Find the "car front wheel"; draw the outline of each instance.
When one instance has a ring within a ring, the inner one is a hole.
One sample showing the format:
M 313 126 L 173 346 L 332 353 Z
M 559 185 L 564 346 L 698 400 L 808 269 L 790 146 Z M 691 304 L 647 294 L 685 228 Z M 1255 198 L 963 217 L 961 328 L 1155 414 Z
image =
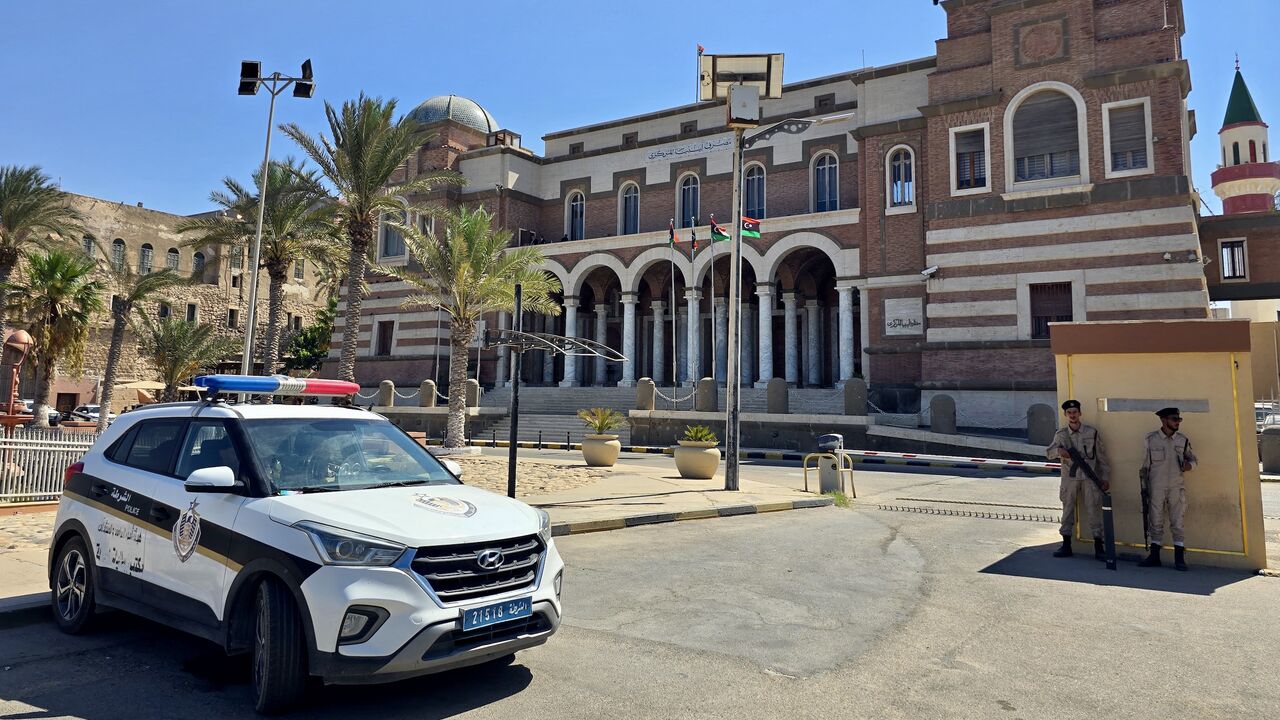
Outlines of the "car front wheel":
M 266 580 L 257 589 L 256 615 L 252 679 L 256 710 L 265 714 L 277 713 L 293 708 L 301 699 L 308 676 L 306 661 L 305 636 L 296 604 L 288 590 L 277 580 Z
M 78 536 L 68 540 L 60 550 L 56 560 L 53 586 L 51 592 L 51 602 L 55 620 L 61 630 L 70 634 L 78 634 L 85 631 L 95 611 L 95 602 L 92 570 L 84 541 Z

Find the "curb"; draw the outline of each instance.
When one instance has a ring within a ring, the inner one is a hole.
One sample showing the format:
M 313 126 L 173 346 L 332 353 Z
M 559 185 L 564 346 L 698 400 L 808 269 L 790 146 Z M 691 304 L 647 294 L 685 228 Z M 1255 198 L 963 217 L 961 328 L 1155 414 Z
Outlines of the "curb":
M 44 592 L 5 598 L 0 598 L 0 629 L 6 629 L 43 622 L 52 619 L 48 592 Z
M 552 537 L 617 530 L 632 527 L 682 521 L 767 513 L 800 509 L 831 506 L 835 503 L 831 497 L 819 497 L 791 501 L 756 503 L 670 513 L 657 513 L 637 515 L 614 519 L 561 523 L 552 523 Z

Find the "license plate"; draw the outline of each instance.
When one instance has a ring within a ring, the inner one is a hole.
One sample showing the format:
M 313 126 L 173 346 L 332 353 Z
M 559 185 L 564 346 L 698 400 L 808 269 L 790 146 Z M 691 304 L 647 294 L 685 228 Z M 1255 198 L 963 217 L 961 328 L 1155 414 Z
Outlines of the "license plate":
M 479 607 L 463 609 L 463 630 L 466 631 L 507 621 L 531 616 L 531 597 L 523 597 Z

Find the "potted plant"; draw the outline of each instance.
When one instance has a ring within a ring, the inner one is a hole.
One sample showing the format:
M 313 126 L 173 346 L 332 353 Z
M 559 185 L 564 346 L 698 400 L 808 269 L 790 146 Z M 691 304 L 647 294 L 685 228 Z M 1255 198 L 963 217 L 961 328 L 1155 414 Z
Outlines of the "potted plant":
M 673 452 L 677 468 L 682 478 L 695 479 L 712 479 L 719 465 L 721 454 L 717 446 L 718 438 L 709 427 L 702 425 L 686 426 L 683 438 Z
M 626 422 L 623 414 L 610 408 L 597 407 L 589 409 L 582 409 L 577 412 L 578 418 L 594 433 L 585 435 L 581 444 L 584 459 L 589 466 L 610 467 L 615 464 L 620 452 L 621 444 L 616 434 L 610 434 L 610 431 L 624 426 Z

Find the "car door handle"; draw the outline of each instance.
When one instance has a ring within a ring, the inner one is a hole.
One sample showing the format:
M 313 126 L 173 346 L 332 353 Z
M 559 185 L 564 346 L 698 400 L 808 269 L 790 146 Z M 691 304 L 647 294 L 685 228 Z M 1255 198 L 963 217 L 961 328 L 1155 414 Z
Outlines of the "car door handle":
M 91 491 L 94 496 L 100 497 L 106 495 L 109 491 L 109 487 L 104 483 L 94 483 L 91 487 Z
M 153 507 L 149 514 L 150 518 L 154 521 L 161 522 L 168 520 L 171 516 L 168 510 L 162 507 Z

